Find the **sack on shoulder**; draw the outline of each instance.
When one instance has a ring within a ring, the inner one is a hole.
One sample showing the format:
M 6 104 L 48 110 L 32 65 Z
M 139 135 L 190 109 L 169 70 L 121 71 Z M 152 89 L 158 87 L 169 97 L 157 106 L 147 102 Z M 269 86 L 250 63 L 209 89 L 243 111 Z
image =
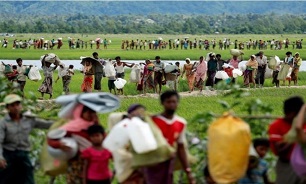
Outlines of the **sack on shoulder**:
M 51 176 L 57 176 L 61 174 L 65 174 L 67 171 L 67 162 L 65 161 L 60 160 L 56 159 L 49 154 L 48 149 L 48 145 L 47 140 L 45 140 L 43 146 L 40 156 L 40 160 L 41 168 L 44 174 Z M 67 123 L 67 120 L 63 119 L 61 119 L 53 124 L 50 128 L 49 131 L 56 129 Z
M 140 154 L 136 153 L 132 148 L 133 159 L 132 160 L 132 166 L 133 168 L 137 168 L 149 166 L 157 164 L 163 162 L 172 158 L 175 152 L 174 148 L 170 146 L 164 137 L 161 131 L 152 120 L 151 117 L 146 117 L 145 120 L 150 126 L 153 134 L 157 143 L 157 149 L 146 153 Z

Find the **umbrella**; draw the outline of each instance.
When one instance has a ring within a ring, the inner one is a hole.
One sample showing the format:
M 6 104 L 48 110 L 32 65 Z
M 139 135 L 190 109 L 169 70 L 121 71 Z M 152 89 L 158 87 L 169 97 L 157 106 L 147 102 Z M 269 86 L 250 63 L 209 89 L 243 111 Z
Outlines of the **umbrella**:
M 62 107 L 62 108 L 58 115 L 61 118 L 73 118 L 73 112 L 75 108 L 78 104 L 82 104 L 96 112 L 101 113 L 106 113 L 111 112 L 119 108 L 120 104 L 120 103 L 119 99 L 115 96 L 109 93 L 85 93 L 78 95 L 79 94 L 59 96 L 55 101 L 55 102 L 63 106 Z
M 189 37 L 184 37 L 184 39 L 189 39 Z
M 163 40 L 163 38 L 159 37 L 158 40 Z
M 98 68 L 102 69 L 100 71 L 104 70 L 103 69 L 103 66 L 100 61 L 97 60 L 91 57 L 82 57 L 81 55 L 80 59 L 82 60 L 81 63 L 84 67 L 85 65 L 85 61 L 89 61 L 88 60 L 91 62 L 94 69 L 95 70 L 99 69 Z
M 101 40 L 101 38 L 96 38 L 95 41 L 97 41 Z

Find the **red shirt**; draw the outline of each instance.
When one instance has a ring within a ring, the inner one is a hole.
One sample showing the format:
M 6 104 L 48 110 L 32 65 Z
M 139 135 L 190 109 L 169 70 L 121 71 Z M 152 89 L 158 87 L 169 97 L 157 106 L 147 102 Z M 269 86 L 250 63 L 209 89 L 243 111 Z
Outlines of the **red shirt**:
M 151 118 L 160 129 L 162 131 L 163 135 L 171 146 L 173 146 L 175 142 L 183 143 L 184 138 L 185 136 L 184 131 L 186 124 L 186 120 L 178 116 L 174 116 L 174 118 L 170 120 L 171 119 L 166 119 L 165 117 L 161 116 L 155 116 Z
M 283 136 L 288 133 L 288 132 L 291 128 L 291 124 L 287 122 L 282 118 L 275 120 L 270 126 L 268 131 L 270 143 L 272 144 L 270 146 L 272 151 L 275 155 L 279 155 L 278 154 L 277 150 L 276 150 L 274 145 L 275 143 L 283 141 Z M 293 143 L 290 149 L 292 150 L 286 156 L 286 157 L 289 161 L 290 160 L 291 154 L 294 147 L 294 145 Z M 305 131 L 306 127 L 304 124 L 304 129 Z
M 87 178 L 87 179 L 92 180 L 102 180 L 109 179 L 112 177 L 112 173 L 108 167 L 109 161 L 112 157 L 111 153 L 107 150 L 106 149 L 98 150 L 97 150 L 92 147 L 90 147 L 82 152 L 82 158 L 86 159 L 88 161 Z

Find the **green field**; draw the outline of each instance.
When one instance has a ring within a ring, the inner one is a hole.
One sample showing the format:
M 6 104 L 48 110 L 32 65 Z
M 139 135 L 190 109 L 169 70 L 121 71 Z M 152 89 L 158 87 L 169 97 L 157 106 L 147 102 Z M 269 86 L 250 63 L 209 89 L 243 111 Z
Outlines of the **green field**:
M 267 104 L 273 109 L 272 114 L 278 116 L 282 116 L 282 105 L 284 100 L 290 96 L 299 95 L 306 99 L 305 87 L 306 83 L 306 72 L 300 72 L 300 85 L 304 85 L 299 88 L 294 87 L 288 88 L 289 87 L 274 88 L 268 87 L 260 89 L 250 90 L 250 95 L 247 97 L 238 99 L 231 96 L 224 96 L 220 94 L 216 96 L 211 96 L 199 95 L 196 91 L 193 96 L 186 97 L 182 97 L 177 114 L 187 119 L 188 123 L 188 130 L 192 132 L 198 132 L 201 138 L 206 138 L 205 133 L 209 124 L 206 123 L 194 122 L 194 117 L 198 114 L 202 113 L 213 112 L 220 115 L 224 110 L 218 102 L 218 101 L 223 100 L 231 104 L 238 101 L 242 102 L 242 104 L 234 109 L 235 112 L 240 115 L 247 114 L 246 110 L 250 101 L 256 99 L 260 99 L 263 104 Z M 146 106 L 149 112 L 156 113 L 163 111 L 157 98 L 136 96 L 129 96 L 121 97 L 121 107 L 116 111 L 126 111 L 129 106 L 134 103 L 140 103 Z M 78 72 L 73 78 L 71 89 L 72 93 L 80 93 L 80 84 L 82 80 L 82 75 Z M 28 81 L 26 88 L 27 94 L 31 91 L 35 92 L 37 97 L 39 97 L 39 93 L 34 91 L 40 86 L 41 82 L 36 82 Z M 38 170 L 35 175 L 36 181 L 39 183 L 47 183 L 49 178 L 50 177 L 45 176 Z M 125 88 L 125 95 L 136 95 L 135 84 L 128 84 Z M 62 88 L 60 80 L 57 84 L 54 84 L 54 97 L 60 96 Z M 108 114 L 100 115 L 100 122 L 106 127 L 107 118 Z M 187 87 L 186 81 L 182 80 L 180 84 L 180 91 L 186 91 Z M 268 123 L 259 125 L 261 131 L 266 134 Z M 64 184 L 65 182 L 64 178 L 60 177 L 55 183 Z M 50 113 L 47 109 L 42 115 L 47 118 Z M 103 89 L 106 89 L 106 78 L 103 81 Z M 271 86 L 271 81 L 267 79 L 267 86 Z M 241 77 L 238 82 L 241 83 Z
M 19 57 L 26 59 L 39 59 L 41 55 L 52 52 L 58 55 L 62 59 L 68 60 L 73 59 L 78 59 L 82 56 L 91 56 L 92 52 L 96 51 L 99 52 L 100 56 L 104 58 L 114 58 L 119 55 L 124 60 L 137 60 L 154 59 L 156 55 L 160 55 L 163 60 L 183 60 L 188 57 L 196 61 L 201 55 L 205 55 L 209 52 L 212 51 L 216 53 L 220 53 L 224 59 L 228 59 L 231 57 L 228 50 L 219 50 L 217 45 L 215 50 L 208 50 L 210 51 L 196 49 L 190 50 L 168 50 L 170 49 L 160 50 L 121 50 L 121 40 L 155 40 L 161 37 L 166 41 L 170 39 L 182 39 L 187 36 L 191 40 L 198 39 L 204 39 L 213 40 L 211 39 L 222 40 L 227 37 L 232 41 L 236 40 L 241 41 L 246 41 L 250 39 L 255 40 L 284 40 L 287 38 L 292 42 L 301 39 L 303 39 L 304 35 L 293 34 L 285 35 L 207 35 L 147 35 L 139 34 L 135 35 L 131 34 L 120 34 L 116 35 L 112 34 L 91 35 L 73 34 L 16 34 L 16 36 L 8 38 L 9 40 L 9 48 L 0 48 L 0 59 L 15 59 Z M 55 49 L 46 51 L 45 50 L 23 49 L 12 49 L 12 43 L 15 38 L 19 40 L 38 39 L 43 37 L 47 40 L 56 39 L 62 36 L 64 45 L 60 50 Z M 94 45 L 92 50 L 89 43 L 87 49 L 68 49 L 68 37 L 72 37 L 76 40 L 79 39 L 88 42 L 99 37 L 103 40 L 105 38 L 112 41 L 107 50 L 103 50 L 103 43 L 100 50 L 96 50 Z M 267 56 L 272 56 L 277 55 L 281 58 L 285 58 L 285 50 L 272 50 L 268 49 L 264 51 Z M 260 51 L 258 50 L 252 50 L 248 51 L 246 49 L 244 59 L 248 59 L 249 56 Z M 302 50 L 293 50 L 291 44 L 288 49 L 293 52 L 300 51 L 303 58 L 303 53 L 306 49 L 306 45 L 304 45 Z M 230 48 L 235 48 L 232 44 Z
M 160 55 L 163 60 L 184 60 L 187 56 L 193 60 L 198 59 L 200 55 L 205 55 L 209 51 L 199 50 L 159 50 L 155 51 L 149 50 L 144 51 L 134 50 L 120 50 L 121 39 L 155 39 L 161 36 L 164 40 L 182 38 L 187 36 L 191 39 L 217 39 L 230 38 L 232 41 L 236 39 L 242 41 L 250 39 L 284 39 L 288 38 L 291 40 L 301 39 L 303 35 L 209 35 L 137 35 L 90 35 L 82 37 L 82 35 L 72 35 L 56 34 L 47 36 L 42 34 L 29 35 L 21 35 L 17 34 L 16 38 L 24 40 L 24 39 L 45 37 L 47 39 L 62 37 L 64 42 L 64 46 L 61 50 L 43 51 L 45 50 L 23 49 L 11 49 L 12 38 L 9 39 L 10 44 L 8 49 L 0 48 L 0 59 L 15 59 L 19 57 L 26 59 L 39 59 L 41 55 L 51 52 L 55 53 L 62 59 L 79 59 L 80 56 L 89 56 L 95 49 L 90 49 L 88 44 L 88 49 L 68 49 L 67 37 L 79 38 L 88 41 L 97 37 L 110 39 L 112 42 L 108 50 L 99 49 L 100 56 L 104 58 L 113 58 L 118 55 L 123 59 L 131 60 L 154 59 L 155 55 Z M 247 109 L 251 100 L 260 99 L 263 104 L 267 104 L 273 109 L 272 114 L 278 116 L 282 116 L 282 105 L 284 100 L 289 97 L 295 95 L 299 95 L 306 99 L 305 87 L 306 85 L 306 72 L 300 72 L 299 77 L 299 87 L 288 87 L 274 88 L 270 79 L 266 80 L 264 88 L 249 90 L 250 96 L 237 99 L 232 96 L 226 96 L 219 94 L 211 96 L 207 95 L 213 92 L 205 90 L 203 95 L 199 95 L 197 91 L 188 96 L 183 96 L 177 113 L 188 120 L 188 130 L 192 132 L 196 132 L 200 133 L 201 138 L 205 138 L 205 133 L 207 129 L 208 123 L 200 123 L 195 121 L 194 118 L 197 114 L 211 112 L 221 114 L 224 110 L 218 102 L 222 100 L 232 104 L 240 100 L 241 104 L 233 109 L 238 114 L 247 114 Z M 159 101 L 157 96 L 141 96 L 136 90 L 136 85 L 132 83 L 128 83 L 124 89 L 124 96 L 120 96 L 121 102 L 121 107 L 116 111 L 126 111 L 129 106 L 134 103 L 140 103 L 146 106 L 149 112 L 153 113 L 157 113 L 162 111 Z M 25 89 L 25 94 L 28 98 L 33 91 L 36 97 L 40 97 L 40 93 L 37 90 L 43 81 L 34 82 L 28 80 Z M 76 75 L 72 77 L 72 81 L 70 87 L 72 93 L 80 93 L 80 87 L 84 76 L 77 70 Z M 62 83 L 60 79 L 58 83 L 54 83 L 53 94 L 54 99 L 62 94 Z M 49 178 L 45 176 L 38 170 L 35 175 L 36 183 L 47 183 Z M 286 50 L 274 51 L 268 50 L 264 52 L 268 56 L 277 55 L 284 58 Z M 188 91 L 188 86 L 186 80 L 180 80 L 179 92 L 184 92 Z M 216 50 L 213 52 L 222 54 L 224 59 L 229 59 L 230 55 L 228 50 Z M 100 116 L 100 122 L 106 126 L 108 113 Z M 50 117 L 51 113 L 46 105 L 46 110 L 40 115 L 43 117 Z M 107 80 L 105 77 L 102 82 L 102 90 L 107 92 Z M 261 131 L 265 134 L 267 129 L 268 124 L 259 125 Z M 245 58 L 257 51 L 245 51 Z M 64 184 L 63 177 L 55 183 Z M 243 77 L 240 77 L 237 83 L 242 84 Z M 299 51 L 302 57 L 305 49 Z M 129 72 L 127 71 L 126 79 L 129 80 Z M 55 73 L 53 78 L 57 78 L 57 73 Z M 168 90 L 164 86 L 163 91 Z M 48 94 L 44 97 L 48 100 Z M 58 118 L 53 115 L 52 119 Z M 297 50 L 290 50 L 294 52 Z

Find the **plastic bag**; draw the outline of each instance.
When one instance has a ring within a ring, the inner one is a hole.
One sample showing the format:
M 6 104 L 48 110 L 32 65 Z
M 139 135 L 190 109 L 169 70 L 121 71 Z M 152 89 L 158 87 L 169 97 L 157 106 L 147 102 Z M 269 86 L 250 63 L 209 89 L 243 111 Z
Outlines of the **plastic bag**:
M 43 145 L 43 147 L 40 156 L 40 165 L 42 170 L 44 174 L 51 176 L 57 176 L 61 174 L 65 174 L 67 171 L 67 163 L 66 161 L 62 161 L 58 159 L 53 158 L 48 152 L 48 145 L 47 140 L 46 140 Z M 61 119 L 53 124 L 50 128 L 49 130 L 57 129 L 58 128 L 65 124 L 67 121 L 63 119 Z
M 33 81 L 37 81 L 41 80 L 41 76 L 38 68 L 34 66 L 33 68 L 32 66 L 28 74 L 28 78 Z
M 272 70 L 276 70 L 275 69 L 277 65 L 277 62 L 276 57 L 272 57 L 268 63 L 268 68 Z
M 115 152 L 121 149 L 124 149 L 129 143 L 129 135 L 128 135 L 126 126 L 130 123 L 128 119 L 124 119 L 114 126 L 108 135 L 103 142 L 103 147 L 107 149 L 112 152 Z
M 146 153 L 140 154 L 136 153 L 135 150 L 132 149 L 133 156 L 132 165 L 134 168 L 138 168 L 152 165 L 163 162 L 170 159 L 173 155 L 175 151 L 173 147 L 170 146 L 164 137 L 161 131 L 152 120 L 151 117 L 146 117 L 145 120 L 150 126 L 157 143 L 157 149 Z
M 133 66 L 133 67 L 130 74 L 130 82 L 134 83 L 138 83 L 140 79 L 140 70 L 141 70 L 139 66 L 140 65 L 137 65 Z
M 164 69 L 165 73 L 170 73 L 178 68 L 177 67 L 176 65 L 172 65 L 168 64 L 170 65 L 166 65 Z
M 274 71 L 269 68 L 266 68 L 265 75 L 265 79 L 272 78 L 273 72 Z
M 234 56 L 239 56 L 243 54 L 243 51 L 236 49 L 231 49 L 230 52 L 231 55 Z
M 213 179 L 218 183 L 232 183 L 236 182 L 245 175 L 247 169 L 249 158 L 249 151 L 251 144 L 251 136 L 250 129 L 249 125 L 242 120 L 226 112 L 222 117 L 219 118 L 211 124 L 208 130 L 208 160 L 209 170 Z
M 301 145 L 297 144 L 295 146 L 291 155 L 291 159 L 290 162 L 293 169 L 297 175 L 301 177 L 305 177 L 306 175 L 306 165 L 305 154 L 303 149 Z
M 246 66 L 247 61 L 241 61 L 240 63 L 239 61 L 238 68 L 239 70 L 243 72 L 245 71 L 247 67 Z
M 127 131 L 132 145 L 136 153 L 140 154 L 149 152 L 154 150 L 157 149 L 157 143 L 155 139 L 151 129 L 148 123 L 144 122 L 139 118 L 137 117 L 135 117 L 131 119 L 130 122 L 127 127 Z
M 107 77 L 112 77 L 116 76 L 116 72 L 114 67 L 111 62 L 106 62 L 104 70 L 106 78 Z
M 239 76 L 242 76 L 243 74 L 243 72 L 242 71 L 238 69 L 234 69 L 233 72 L 233 77 L 236 78 Z
M 290 67 L 290 66 L 286 64 L 282 64 L 281 67 L 281 69 L 279 73 L 278 72 L 277 80 L 285 80 L 288 74 Z
M 115 125 L 121 121 L 122 121 L 123 117 L 127 115 L 127 113 L 125 112 L 113 112 L 115 113 L 111 113 L 108 117 L 107 126 L 108 124 L 108 129 L 111 130 Z
M 116 79 L 115 83 L 114 81 L 115 86 L 117 89 L 121 89 L 125 86 L 126 82 L 127 81 L 121 78 L 117 78 L 119 79 Z
M 215 76 L 215 78 L 225 80 L 229 78 L 228 74 L 224 71 L 218 71 Z

